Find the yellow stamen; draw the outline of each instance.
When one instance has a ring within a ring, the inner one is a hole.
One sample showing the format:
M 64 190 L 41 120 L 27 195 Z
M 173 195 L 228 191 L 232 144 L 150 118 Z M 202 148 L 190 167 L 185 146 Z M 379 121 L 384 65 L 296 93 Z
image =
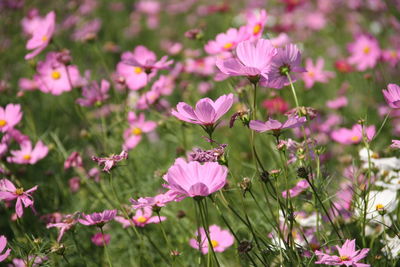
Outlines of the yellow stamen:
M 395 59 L 396 57 L 397 59 L 397 54 L 398 56 L 397 51 L 390 51 L 390 56 Z
M 215 247 L 219 246 L 219 245 L 218 241 L 215 240 L 211 240 L 211 244 L 214 249 Z
M 141 135 L 142 134 L 142 130 L 139 128 L 136 127 L 132 129 L 131 132 L 133 135 Z
M 360 141 L 360 137 L 358 136 L 355 136 L 351 137 L 351 139 L 353 142 L 357 142 Z
M 383 211 L 384 209 L 384 205 L 382 204 L 377 204 L 376 206 L 376 210 L 379 211 Z
M 27 154 L 25 155 L 23 155 L 23 159 L 26 160 L 30 160 L 31 159 L 31 155 Z
M 223 47 L 224 49 L 228 50 L 233 47 L 233 43 L 229 42 L 230 43 L 226 43 Z
M 365 54 L 369 54 L 371 49 L 370 48 L 369 46 L 365 46 L 363 49 L 363 51 Z
M 134 72 L 135 74 L 139 74 L 143 72 L 143 69 L 140 67 L 134 67 Z
M 140 216 L 135 220 L 139 223 L 145 223 L 147 220 L 148 219 L 143 216 Z
M 306 73 L 311 77 L 315 77 L 315 73 L 313 71 L 310 71 Z
M 55 80 L 57 80 L 61 78 L 61 73 L 58 71 L 54 71 L 51 73 L 51 77 Z
M 15 193 L 18 195 L 22 195 L 24 191 L 23 188 L 19 188 L 17 189 L 16 189 Z
M 261 27 L 262 28 L 260 23 L 256 24 L 253 28 L 253 34 L 256 35 L 261 31 Z
M 42 38 L 42 41 L 45 42 L 49 39 L 48 38 L 45 34 Z
M 340 259 L 343 261 L 348 261 L 350 259 L 349 256 L 340 256 Z
M 3 126 L 7 125 L 7 121 L 3 120 L 0 120 L 0 127 L 5 127 Z

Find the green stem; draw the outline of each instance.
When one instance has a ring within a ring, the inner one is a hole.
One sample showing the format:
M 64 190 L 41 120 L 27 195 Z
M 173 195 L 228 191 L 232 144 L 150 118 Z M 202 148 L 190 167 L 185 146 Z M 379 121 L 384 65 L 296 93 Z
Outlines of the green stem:
M 103 241 L 104 249 L 105 247 L 105 252 L 108 263 L 110 267 L 112 267 L 112 265 L 109 254 L 107 246 L 104 235 L 103 229 L 104 228 L 100 227 L 101 232 Z

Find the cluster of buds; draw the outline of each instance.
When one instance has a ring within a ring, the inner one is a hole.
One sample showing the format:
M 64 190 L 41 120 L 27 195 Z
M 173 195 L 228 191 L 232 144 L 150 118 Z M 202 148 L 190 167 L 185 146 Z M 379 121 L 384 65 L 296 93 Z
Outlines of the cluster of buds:
M 210 150 L 204 150 L 200 148 L 195 148 L 189 155 L 189 160 L 192 161 L 197 161 L 201 163 L 208 162 L 219 162 L 222 164 L 226 163 L 226 161 L 224 157 L 225 149 L 227 146 L 226 144 L 222 144 L 217 147 Z

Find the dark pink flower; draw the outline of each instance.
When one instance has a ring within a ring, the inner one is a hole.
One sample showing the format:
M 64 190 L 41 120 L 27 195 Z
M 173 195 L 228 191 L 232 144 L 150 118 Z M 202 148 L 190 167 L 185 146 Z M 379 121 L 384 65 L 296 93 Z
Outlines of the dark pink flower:
M 32 35 L 31 39 L 27 42 L 26 47 L 29 50 L 34 50 L 25 56 L 27 60 L 31 59 L 37 55 L 46 48 L 50 41 L 53 35 L 55 28 L 55 11 L 50 11 L 52 12 L 48 13 L 44 19 L 36 22 L 36 26 L 32 30 Z
M 338 250 L 339 256 L 326 254 L 318 250 L 314 252 L 318 258 L 318 261 L 314 262 L 317 264 L 321 264 L 341 266 L 341 265 L 359 267 L 369 267 L 369 264 L 359 263 L 359 261 L 366 257 L 369 250 L 370 249 L 366 248 L 360 250 L 356 250 L 355 239 L 353 240 L 346 240 L 342 247 L 336 246 L 337 250 Z
M 264 100 L 262 104 L 263 107 L 267 110 L 269 114 L 273 115 L 274 114 L 283 114 L 288 110 L 289 106 L 288 104 L 283 98 L 279 97 L 274 97 L 276 98 L 268 99 Z
M 106 223 L 112 220 L 113 220 L 117 213 L 117 210 L 105 210 L 103 211 L 98 213 L 96 212 L 91 214 L 85 215 L 87 214 L 82 213 L 80 219 L 78 219 L 79 223 L 80 223 L 87 226 L 92 226 L 92 225 L 101 227 Z
M 1 181 L 0 179 L 0 200 L 9 201 L 17 200 L 16 201 L 16 206 L 15 206 L 17 217 L 19 218 L 23 216 L 23 207 L 31 207 L 33 210 L 34 201 L 31 195 L 34 191 L 36 191 L 38 186 L 34 186 L 34 187 L 26 191 L 25 192 L 23 188 L 16 188 L 15 186 L 10 180 L 6 179 L 2 179 Z
M 222 252 L 229 248 L 229 247 L 233 245 L 234 241 L 234 236 L 227 230 L 222 230 L 219 226 L 215 225 L 211 225 L 209 228 L 209 235 L 212 247 L 215 252 Z M 209 251 L 209 242 L 206 235 L 204 228 L 200 228 L 195 234 L 196 238 L 191 239 L 189 242 L 190 246 L 201 251 L 203 254 L 207 254 Z M 197 236 L 201 236 L 199 237 L 200 243 L 198 241 Z
M 104 246 L 104 242 L 107 246 L 109 243 L 111 238 L 110 234 L 107 234 L 97 233 L 93 235 L 91 239 L 92 243 L 96 245 L 97 246 Z
M 75 151 L 71 153 L 65 161 L 64 164 L 64 168 L 65 170 L 70 168 L 81 167 L 83 166 L 82 159 L 81 155 L 76 151 Z
M 116 167 L 116 163 L 126 159 L 128 158 L 128 154 L 127 151 L 123 150 L 119 155 L 114 155 L 114 154 L 108 157 L 104 157 L 104 158 L 93 156 L 92 159 L 93 161 L 97 162 L 99 166 L 103 164 L 104 164 L 103 171 L 106 172 L 110 173 L 110 171 L 115 165 Z

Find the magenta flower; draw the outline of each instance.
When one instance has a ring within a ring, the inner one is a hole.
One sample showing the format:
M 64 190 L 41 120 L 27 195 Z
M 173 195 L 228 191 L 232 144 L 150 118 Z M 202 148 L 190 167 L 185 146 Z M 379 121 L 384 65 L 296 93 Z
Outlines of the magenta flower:
M 381 54 L 381 50 L 380 50 L 378 41 L 374 37 L 367 35 L 359 35 L 354 42 L 348 45 L 348 51 L 352 54 L 348 59 L 348 63 L 355 65 L 357 70 L 362 71 L 366 70 L 366 69 L 375 67 L 375 66 L 379 59 Z
M 117 213 L 117 210 L 105 210 L 103 211 L 98 213 L 96 212 L 91 214 L 85 215 L 87 214 L 82 213 L 80 219 L 78 219 L 79 223 L 80 223 L 87 226 L 95 225 L 96 226 L 101 227 L 106 223 L 109 221 L 113 220 Z
M 219 226 L 215 225 L 211 225 L 209 228 L 209 235 L 212 247 L 215 252 L 222 252 L 234 244 L 234 239 L 233 235 L 227 230 L 222 230 Z M 198 242 L 198 238 L 193 238 L 189 242 L 190 246 L 201 251 L 203 254 L 207 254 L 209 250 L 209 242 L 206 235 L 204 228 L 201 228 L 195 233 L 196 237 L 200 235 L 200 243 Z
M 66 66 L 58 60 L 58 53 L 54 52 L 49 52 L 46 57 L 46 61 L 40 61 L 37 66 L 37 74 L 33 77 L 38 86 L 41 91 L 45 93 L 50 93 L 54 95 L 59 95 L 64 92 L 71 91 L 73 87 L 80 86 L 82 82 L 82 79 L 79 73 L 79 69 L 75 65 L 70 65 Z
M 110 234 L 107 234 L 97 233 L 93 235 L 91 239 L 92 243 L 96 245 L 97 246 L 104 246 L 104 242 L 107 246 L 109 243 L 111 238 Z
M 170 190 L 165 193 L 163 193 L 159 194 L 154 197 L 150 197 L 140 198 L 136 200 L 132 198 L 130 200 L 134 209 L 139 209 L 149 207 L 163 207 L 170 202 L 175 201 L 180 201 L 182 198 L 177 197 L 177 192 Z
M 178 103 L 176 110 L 171 111 L 171 114 L 181 120 L 186 122 L 208 126 L 209 125 L 214 125 L 231 107 L 233 103 L 233 94 L 229 94 L 220 96 L 215 102 L 208 98 L 204 98 L 200 100 L 196 103 L 195 109 L 183 102 Z
M 24 59 L 28 60 L 31 59 L 37 55 L 46 48 L 50 41 L 53 35 L 55 28 L 55 13 L 56 12 L 52 11 L 46 15 L 46 16 L 43 20 L 39 20 L 36 25 L 32 32 L 32 38 L 27 42 L 26 47 L 29 50 L 33 50 L 32 52 L 27 54 Z
M 215 162 L 205 162 L 203 165 L 196 161 L 188 162 L 180 158 L 175 160 L 174 165 L 170 167 L 167 173 L 163 178 L 168 184 L 164 186 L 181 195 L 189 197 L 202 196 L 207 196 L 223 188 L 226 183 L 228 169 L 224 166 L 222 166 Z
M 147 85 L 151 78 L 155 76 L 157 70 L 164 69 L 171 65 L 174 61 L 170 60 L 169 61 L 167 56 L 162 57 L 158 62 L 155 53 L 149 50 L 143 46 L 137 46 L 133 52 L 126 52 L 122 54 L 121 59 L 117 66 L 117 73 L 125 78 L 125 82 L 130 90 L 138 90 L 142 88 Z
M 75 151 L 71 153 L 65 161 L 64 164 L 64 168 L 65 170 L 70 168 L 73 167 L 73 168 L 77 167 L 81 167 L 83 166 L 82 159 L 81 155 L 76 151 Z
M 301 73 L 306 71 L 301 65 L 301 54 L 299 50 L 296 45 L 292 44 L 288 44 L 283 48 L 277 48 L 277 54 L 273 57 L 268 75 L 268 81 L 262 81 L 262 85 L 268 87 L 272 88 L 279 89 L 290 84 L 286 75 L 292 72 Z M 292 82 L 296 81 L 296 76 L 291 75 Z
M 31 195 L 34 191 L 36 191 L 38 186 L 34 186 L 34 187 L 26 191 L 25 192 L 23 188 L 16 188 L 12 182 L 10 180 L 6 179 L 2 179 L 1 181 L 0 179 L 0 200 L 9 201 L 17 200 L 16 201 L 16 206 L 15 206 L 17 217 L 20 218 L 23 216 L 23 208 L 25 205 L 25 208 L 30 207 L 33 209 L 34 201 Z
M 24 164 L 29 164 L 33 165 L 34 164 L 38 161 L 44 158 L 48 153 L 48 147 L 43 144 L 42 141 L 38 141 L 34 148 L 32 148 L 32 145 L 30 141 L 25 141 L 27 142 L 24 142 L 20 145 L 21 149 L 19 150 L 14 150 L 10 151 L 10 152 L 12 156 L 11 157 L 7 157 L 7 161 L 11 163 Z
M 236 49 L 237 58 L 220 59 L 215 63 L 222 73 L 232 76 L 246 76 L 250 78 L 256 77 L 257 79 L 261 77 L 265 80 L 268 80 L 268 74 L 267 74 L 271 67 L 271 63 L 272 59 L 277 53 L 277 49 L 273 46 L 269 40 L 259 39 L 253 42 L 251 41 L 244 41 L 239 43 Z
M 319 260 L 314 263 L 321 264 L 341 266 L 341 265 L 359 267 L 369 267 L 369 264 L 359 263 L 359 261 L 366 257 L 369 250 L 370 249 L 366 248 L 360 250 L 356 250 L 355 243 L 355 239 L 353 240 L 346 240 L 342 247 L 336 246 L 339 253 L 339 256 L 334 255 L 332 256 L 324 253 L 318 250 L 314 252 L 317 256 Z
M 392 144 L 389 146 L 392 148 L 400 148 L 400 140 L 392 140 Z
M 6 132 L 11 129 L 21 121 L 22 117 L 23 114 L 21 110 L 21 106 L 18 104 L 8 104 L 5 108 L 1 107 L 0 108 L 0 132 Z
M 221 33 L 217 35 L 215 40 L 212 40 L 207 43 L 204 48 L 207 53 L 211 55 L 213 55 L 233 50 L 237 45 L 239 43 L 247 39 L 248 36 L 246 27 L 241 27 L 239 30 L 234 28 L 230 28 L 226 33 Z
M 335 73 L 334 72 L 326 71 L 324 69 L 324 59 L 320 56 L 317 60 L 315 66 L 314 64 L 310 58 L 306 59 L 306 72 L 302 74 L 302 78 L 305 83 L 305 87 L 307 88 L 311 88 L 314 84 L 315 82 L 326 83 L 327 83 L 329 79 L 334 77 Z
M 72 228 L 77 222 L 75 215 L 66 215 L 62 222 L 55 223 L 51 223 L 47 224 L 46 228 L 52 228 L 54 227 L 59 228 L 59 234 L 57 240 L 57 242 L 60 242 L 65 232 Z
M 126 159 L 128 158 L 128 154 L 127 151 L 124 150 L 123 149 L 119 155 L 110 155 L 112 156 L 102 158 L 94 156 L 92 158 L 93 161 L 97 162 L 99 166 L 103 164 L 104 164 L 103 171 L 106 172 L 110 173 L 110 171 L 115 165 L 116 167 L 116 163 Z
M 7 243 L 7 240 L 5 236 L 0 236 L 0 262 L 4 261 L 9 255 L 11 251 L 12 250 L 8 248 L 4 253 L 3 252 L 3 251 L 6 247 Z M 2 252 L 3 254 L 1 254 Z
M 268 121 L 264 122 L 257 120 L 251 120 L 249 125 L 250 129 L 254 130 L 261 133 L 267 131 L 279 132 L 284 129 L 293 128 L 294 128 L 298 127 L 302 125 L 306 122 L 306 118 L 304 117 L 293 116 L 289 116 L 287 121 L 283 123 L 280 122 L 276 120 L 270 118 Z
M 394 84 L 388 84 L 387 89 L 388 90 L 382 90 L 382 92 L 387 103 L 391 108 L 396 108 L 394 109 L 400 108 L 400 88 L 398 85 Z
M 310 186 L 306 179 L 301 179 L 296 185 L 296 186 L 288 190 L 286 190 L 282 192 L 282 196 L 285 198 L 287 198 L 288 196 L 288 192 L 289 190 L 289 197 L 290 197 L 294 197 L 298 195 L 304 191 Z
M 88 107 L 102 104 L 107 98 L 108 100 L 109 95 L 107 94 L 110 88 L 110 83 L 106 80 L 103 79 L 101 82 L 100 87 L 97 82 L 93 82 L 89 84 L 82 87 L 82 94 L 83 98 L 79 98 L 75 101 L 80 105 L 83 106 Z
M 148 224 L 155 223 L 159 223 L 162 221 L 166 220 L 166 217 L 162 216 L 158 217 L 159 216 L 152 216 L 152 208 L 150 207 L 147 207 L 143 208 L 137 209 L 135 216 L 133 217 L 131 221 L 122 217 L 118 216 L 114 219 L 119 222 L 123 225 L 124 228 L 131 226 L 131 222 L 132 223 L 137 227 L 143 227 L 147 225 Z
M 124 139 L 125 141 L 123 147 L 124 149 L 128 150 L 132 149 L 137 146 L 142 139 L 143 132 L 144 133 L 148 133 L 153 131 L 157 127 L 157 123 L 153 121 L 147 121 L 145 120 L 145 116 L 142 112 L 138 117 L 134 112 L 129 112 L 128 115 L 128 121 L 130 125 L 130 126 L 124 133 Z
M 331 138 L 335 141 L 339 143 L 348 145 L 351 144 L 357 144 L 361 142 L 363 137 L 363 130 L 361 125 L 360 124 L 356 124 L 350 129 L 345 128 L 341 128 L 337 130 L 332 131 L 331 136 Z M 371 141 L 375 134 L 375 126 L 370 126 L 368 127 L 364 127 L 364 133 L 369 141 Z

